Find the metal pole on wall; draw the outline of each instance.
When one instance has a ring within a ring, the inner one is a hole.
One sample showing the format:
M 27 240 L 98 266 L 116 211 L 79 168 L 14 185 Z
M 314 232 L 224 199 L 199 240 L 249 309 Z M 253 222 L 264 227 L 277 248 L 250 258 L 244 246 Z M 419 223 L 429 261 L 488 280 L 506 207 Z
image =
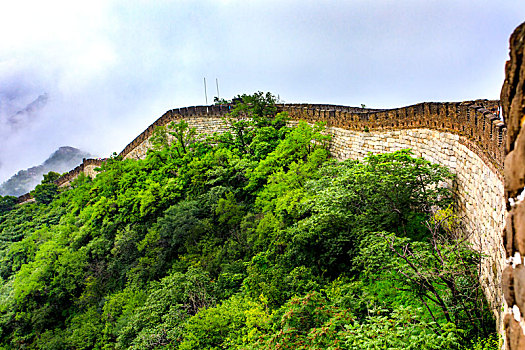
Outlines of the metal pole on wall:
M 206 83 L 206 79 L 204 76 L 204 88 L 205 96 L 206 106 L 208 105 L 207 96 L 207 90 Z
M 218 78 L 216 78 L 216 82 L 217 94 L 217 99 L 220 100 L 219 89 Z

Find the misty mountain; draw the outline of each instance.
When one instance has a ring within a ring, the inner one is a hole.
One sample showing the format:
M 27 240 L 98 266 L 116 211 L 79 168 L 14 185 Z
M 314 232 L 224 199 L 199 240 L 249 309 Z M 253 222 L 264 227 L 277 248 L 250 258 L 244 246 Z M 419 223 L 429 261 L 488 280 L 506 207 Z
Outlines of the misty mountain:
M 48 95 L 49 94 L 45 93 L 43 94 L 38 96 L 35 100 L 30 103 L 24 108 L 18 111 L 8 119 L 12 122 L 16 122 L 18 118 L 19 118 L 24 115 L 29 115 L 34 113 L 38 111 L 44 107 L 47 104 L 48 100 Z
M 89 158 L 93 155 L 73 147 L 64 146 L 66 147 L 61 147 L 56 151 L 46 160 L 41 165 L 35 166 L 25 170 L 21 170 L 6 181 L 0 185 L 0 195 L 4 196 L 8 195 L 15 196 L 19 196 L 32 190 L 43 179 L 43 175 L 51 171 L 61 173 L 66 172 L 74 168 L 81 163 L 83 158 Z
M 20 140 L 30 128 L 40 117 L 40 113 L 47 106 L 49 99 L 49 95 L 44 92 L 35 98 L 33 93 L 23 86 L 6 86 L 2 85 L 0 88 L 0 148 L 3 152 L 0 152 L 0 180 L 4 180 L 6 176 L 18 169 L 16 165 L 16 155 L 13 154 L 16 148 L 16 140 Z
M 23 108 L 19 110 L 15 113 L 11 115 L 7 118 L 7 124 L 13 128 L 19 127 L 19 126 L 31 121 L 39 111 L 43 109 L 47 105 L 48 99 L 48 93 L 43 93 L 45 94 L 40 95 L 34 100 Z

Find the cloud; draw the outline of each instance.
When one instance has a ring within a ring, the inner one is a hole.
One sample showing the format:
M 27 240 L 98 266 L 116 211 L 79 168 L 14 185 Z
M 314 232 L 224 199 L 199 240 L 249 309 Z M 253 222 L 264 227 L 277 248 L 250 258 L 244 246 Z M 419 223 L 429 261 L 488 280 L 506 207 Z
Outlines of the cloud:
M 257 91 L 272 91 L 288 102 L 312 102 L 379 107 L 392 107 L 433 100 L 463 100 L 477 98 L 497 98 L 503 78 L 503 66 L 508 54 L 508 37 L 525 12 L 525 2 L 514 0 L 497 3 L 490 1 L 393 1 L 389 0 L 340 2 L 298 1 L 193 1 L 97 0 L 88 2 L 20 0 L 0 3 L 0 181 L 20 169 L 40 163 L 60 146 L 70 145 L 104 157 L 119 151 L 146 127 L 168 109 L 204 103 L 203 77 L 207 77 L 209 100 L 215 92 L 214 80 L 218 77 L 222 98 Z M 48 96 L 47 105 L 30 118 L 23 118 L 16 130 L 5 127 L 7 119 L 43 94 Z

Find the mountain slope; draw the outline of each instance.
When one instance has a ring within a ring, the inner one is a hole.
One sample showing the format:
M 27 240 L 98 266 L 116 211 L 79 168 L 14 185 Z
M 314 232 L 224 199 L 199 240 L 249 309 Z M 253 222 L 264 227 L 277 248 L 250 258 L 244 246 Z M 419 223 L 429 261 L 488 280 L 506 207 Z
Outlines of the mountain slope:
M 85 152 L 73 147 L 65 146 L 55 151 L 51 156 L 40 165 L 29 168 L 25 170 L 21 170 L 16 174 L 2 184 L 0 186 L 0 195 L 4 196 L 8 195 L 19 196 L 32 190 L 42 180 L 43 175 L 51 171 L 62 173 L 70 170 L 82 162 L 82 159 L 92 157 L 89 153 Z
M 412 156 L 409 149 L 340 162 L 330 158 L 328 138 L 322 125 L 301 122 L 295 127 L 287 126 L 285 114 L 276 113 L 271 95 L 263 99 L 262 95 L 246 96 L 233 108 L 230 130 L 201 140 L 185 121 L 174 124 L 171 130 L 158 129 L 146 158 L 137 160 L 112 157 L 102 164 L 96 178 L 82 176 L 50 197 L 0 211 L 0 349 L 380 349 L 463 349 L 474 339 L 481 339 L 476 349 L 495 340 L 487 335 L 496 328 L 479 283 L 478 267 L 482 257 L 452 231 L 457 223 L 451 207 L 452 191 L 439 185 L 453 180 L 453 176 L 446 168 Z M 42 192 L 57 190 L 43 185 Z M 251 117 L 235 119 L 240 113 Z M 168 143 L 168 131 L 175 137 Z

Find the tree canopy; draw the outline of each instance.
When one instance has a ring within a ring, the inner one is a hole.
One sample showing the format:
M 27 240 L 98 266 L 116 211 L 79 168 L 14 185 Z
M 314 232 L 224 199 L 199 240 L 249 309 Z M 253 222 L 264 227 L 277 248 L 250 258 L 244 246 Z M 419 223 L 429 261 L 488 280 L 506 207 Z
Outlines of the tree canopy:
M 477 270 L 481 257 L 456 230 L 458 223 L 452 209 L 452 193 L 447 185 L 454 176 L 445 168 L 416 157 L 408 150 L 340 162 L 329 157 L 329 139 L 322 124 L 286 126 L 287 114 L 276 113 L 275 98 L 270 94 L 239 95 L 227 120 L 231 130 L 221 134 L 199 135 L 183 121 L 156 130 L 145 160 L 109 158 L 94 179 L 81 175 L 67 189 L 51 187 L 52 179 L 35 188 L 36 202 L 18 206 L 5 196 L 0 202 L 0 348 L 49 349 L 379 349 L 432 349 L 497 348 L 494 321 L 479 286 Z

